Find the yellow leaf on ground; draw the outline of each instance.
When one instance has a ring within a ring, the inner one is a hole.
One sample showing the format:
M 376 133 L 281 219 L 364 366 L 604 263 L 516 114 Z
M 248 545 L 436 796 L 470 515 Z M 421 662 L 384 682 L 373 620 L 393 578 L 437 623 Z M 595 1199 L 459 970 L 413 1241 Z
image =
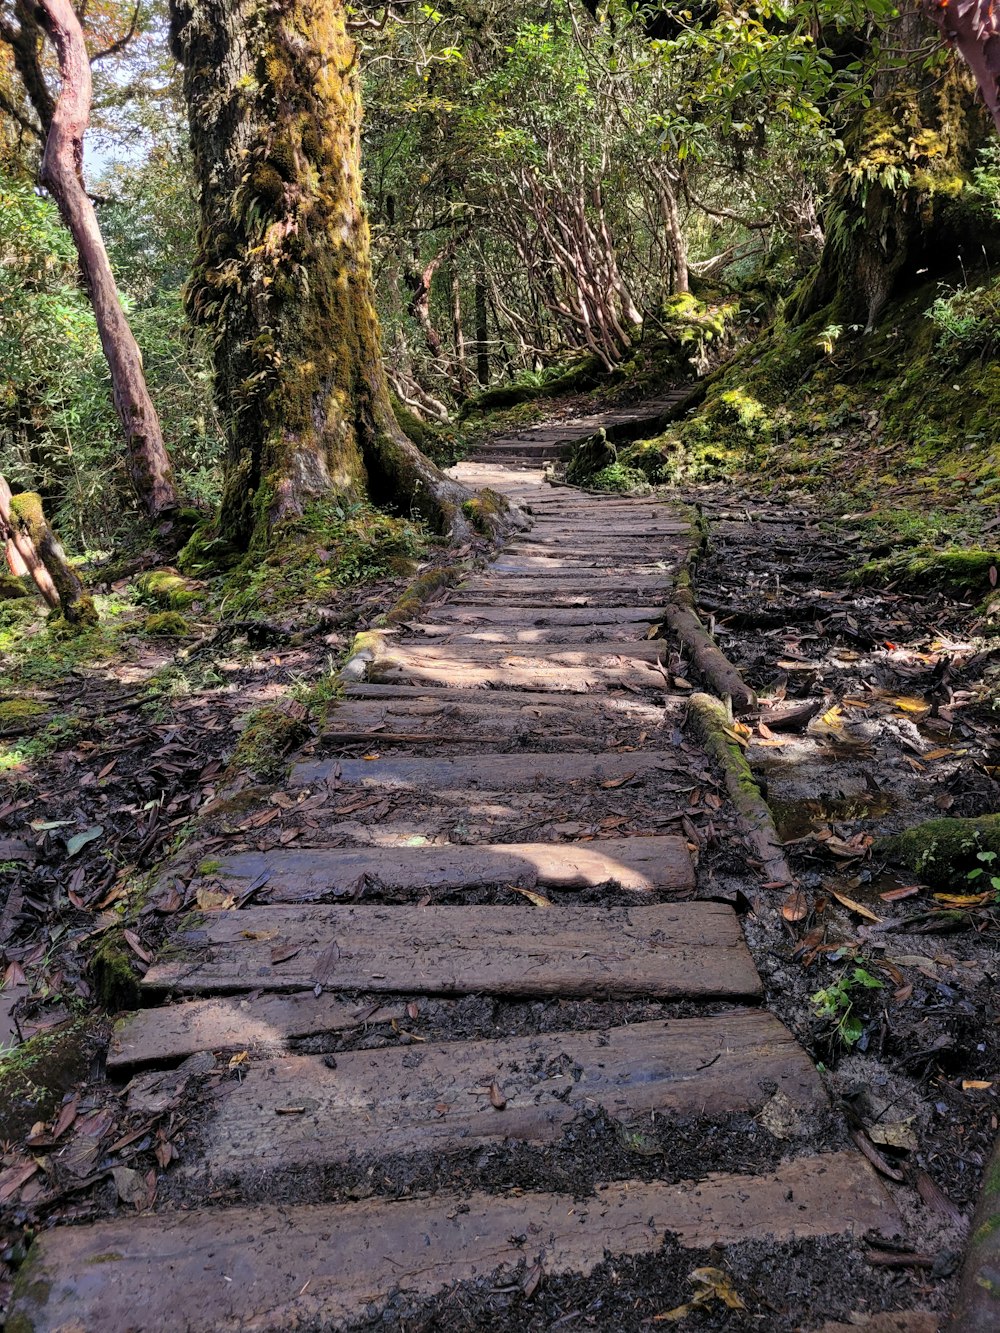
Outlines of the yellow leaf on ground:
M 851 911 L 875 923 L 879 923 L 882 919 L 867 907 L 834 889 L 830 888 L 829 891 L 834 898 Z

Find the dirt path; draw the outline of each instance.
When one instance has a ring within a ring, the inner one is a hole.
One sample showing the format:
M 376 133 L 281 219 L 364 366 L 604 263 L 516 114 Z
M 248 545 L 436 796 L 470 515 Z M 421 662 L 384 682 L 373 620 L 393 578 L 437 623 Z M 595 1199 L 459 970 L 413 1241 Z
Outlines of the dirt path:
M 364 682 L 348 686 L 325 734 L 249 821 L 238 799 L 220 811 L 196 874 L 203 911 L 180 922 L 143 979 L 144 1007 L 118 1024 L 107 1063 L 136 1113 L 186 1112 L 157 1210 L 43 1232 L 20 1275 L 11 1329 L 634 1328 L 694 1300 L 699 1328 L 818 1329 L 858 1308 L 894 1308 L 900 1301 L 863 1265 L 862 1238 L 901 1232 L 898 1208 L 835 1116 L 811 1059 L 769 1008 L 736 911 L 698 871 L 699 855 L 720 843 L 748 857 L 719 776 L 682 730 L 688 686 L 664 640 L 648 636 L 695 537 L 685 514 L 659 501 L 593 497 L 545 484 L 536 439 L 520 453 L 516 437 L 458 470 L 465 480 L 503 490 L 533 519 L 487 566 L 378 646 Z

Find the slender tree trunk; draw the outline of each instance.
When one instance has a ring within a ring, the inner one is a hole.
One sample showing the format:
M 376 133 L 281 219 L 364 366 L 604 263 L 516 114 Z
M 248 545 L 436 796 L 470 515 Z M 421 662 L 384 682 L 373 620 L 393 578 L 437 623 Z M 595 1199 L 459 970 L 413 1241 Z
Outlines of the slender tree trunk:
M 489 339 L 487 296 L 486 282 L 481 269 L 477 269 L 475 280 L 476 355 L 476 374 L 480 386 L 487 387 L 490 382 Z
M 152 518 L 158 518 L 177 508 L 178 498 L 157 415 L 146 388 L 141 355 L 123 310 L 93 205 L 82 180 L 83 138 L 89 119 L 92 95 L 91 71 L 82 29 L 69 0 L 39 0 L 42 20 L 59 56 L 61 86 L 52 116 L 41 167 L 41 182 L 49 188 L 75 241 L 84 280 L 92 302 L 102 346 L 110 368 L 115 405 L 126 436 L 130 477 L 143 507 Z
M 457 385 L 461 399 L 468 398 L 471 386 L 470 376 L 466 356 L 466 349 L 462 319 L 461 294 L 460 279 L 457 267 L 453 262 L 449 276 L 450 284 L 453 344 L 455 356 Z
M 30 575 L 42 597 L 51 608 L 59 607 L 59 594 L 28 533 L 22 530 L 15 520 L 12 510 L 12 491 L 5 478 L 0 473 L 0 536 L 6 544 L 6 558 L 12 573 L 16 576 Z
M 220 523 L 222 534 L 242 547 L 270 541 L 275 524 L 297 516 L 317 497 L 369 497 L 406 513 L 419 513 L 443 531 L 465 536 L 471 530 L 461 508 L 469 493 L 438 470 L 402 433 L 393 415 L 373 301 L 368 228 L 361 201 L 359 92 L 356 48 L 347 30 L 345 0 L 172 0 L 173 47 L 181 60 L 201 202 L 200 250 L 188 291 L 188 309 L 213 335 L 217 390 L 230 446 Z
M 59 604 L 67 623 L 82 626 L 96 623 L 97 615 L 92 601 L 75 571 L 68 562 L 61 545 L 45 519 L 40 497 L 35 493 L 28 492 L 12 496 L 6 482 L 0 483 L 0 515 L 18 552 L 46 601 L 51 605 Z M 38 568 L 39 560 L 44 569 L 44 576 Z M 56 603 L 52 599 L 52 590 L 56 592 Z

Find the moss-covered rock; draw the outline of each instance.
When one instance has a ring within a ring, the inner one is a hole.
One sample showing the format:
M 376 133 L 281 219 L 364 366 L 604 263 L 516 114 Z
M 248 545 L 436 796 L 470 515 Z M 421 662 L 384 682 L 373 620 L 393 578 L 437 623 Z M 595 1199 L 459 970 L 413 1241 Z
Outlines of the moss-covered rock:
M 308 738 L 310 731 L 306 710 L 301 704 L 289 699 L 267 704 L 247 714 L 230 766 L 230 773 L 248 772 L 262 779 L 273 779 L 278 777 L 284 769 L 288 754 Z
M 898 862 L 914 873 L 936 884 L 966 887 L 969 883 L 969 872 L 983 867 L 977 856 L 983 852 L 1000 854 L 1000 813 L 973 818 L 942 818 L 930 820 L 896 835 L 879 840 L 875 848 L 877 852 Z
M 185 578 L 173 566 L 144 573 L 136 582 L 136 594 L 140 601 L 166 610 L 179 611 L 188 608 L 203 597 L 203 591 L 201 587 Z
M 167 610 L 151 614 L 145 620 L 143 624 L 143 632 L 153 637 L 184 637 L 192 631 L 188 622 L 179 612 Z
M 0 573 L 0 601 L 16 600 L 31 597 L 31 592 L 26 581 L 6 573 Z
M 492 489 L 484 488 L 462 504 L 462 512 L 470 521 L 476 531 L 485 536 L 493 535 L 509 511 L 509 504 L 505 497 Z

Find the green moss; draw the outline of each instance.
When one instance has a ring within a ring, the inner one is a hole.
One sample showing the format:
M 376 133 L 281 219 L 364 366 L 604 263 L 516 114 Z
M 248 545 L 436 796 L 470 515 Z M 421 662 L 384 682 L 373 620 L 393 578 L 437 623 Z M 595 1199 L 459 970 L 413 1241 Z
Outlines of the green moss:
M 496 532 L 498 525 L 509 511 L 509 504 L 505 497 L 488 488 L 484 488 L 462 504 L 462 513 L 469 519 L 476 531 L 485 536 L 491 536 Z
M 221 867 L 223 863 L 218 860 L 213 860 L 209 859 L 201 862 L 197 869 L 197 873 L 202 876 L 207 876 L 215 874 Z
M 248 772 L 262 779 L 273 779 L 278 777 L 284 769 L 288 754 L 304 742 L 310 734 L 310 728 L 301 708 L 294 708 L 286 701 L 264 705 L 248 714 L 229 767 L 231 773 Z
M 390 627 L 412 619 L 430 599 L 435 593 L 458 582 L 467 571 L 462 566 L 444 566 L 425 571 L 414 580 L 381 620 L 385 626 Z
M 853 576 L 856 582 L 866 584 L 891 582 L 900 586 L 925 590 L 929 588 L 942 588 L 985 597 L 995 585 L 991 583 L 990 573 L 1000 568 L 1000 552 L 980 549 L 948 549 L 936 551 L 928 547 L 922 547 L 916 551 L 897 553 L 890 557 L 869 562 L 859 568 Z
M 0 702 L 0 730 L 9 730 L 21 725 L 46 714 L 48 710 L 44 705 L 32 700 L 19 698 Z
M 94 1052 L 105 1029 L 91 1018 L 80 1018 L 29 1039 L 0 1058 L 0 1120 L 5 1138 L 14 1141 L 22 1137 L 36 1121 L 49 1119 L 55 1112 L 63 1096 L 86 1076 Z
M 176 611 L 163 611 L 149 615 L 143 623 L 143 632 L 154 637 L 183 637 L 191 633 L 191 628 L 187 620 Z
M 968 871 L 980 868 L 977 858 L 979 852 L 994 852 L 1000 855 L 1000 813 L 973 818 L 943 818 L 930 820 L 904 832 L 881 840 L 875 847 L 878 852 L 901 863 L 916 874 L 934 881 L 955 886 L 968 886 Z
M 189 582 L 176 569 L 168 567 L 143 574 L 136 582 L 136 595 L 141 602 L 154 605 L 168 610 L 179 611 L 187 608 L 203 598 L 203 591 Z
M 131 953 L 124 941 L 121 930 L 114 929 L 106 932 L 90 960 L 90 969 L 96 996 L 101 1005 L 110 1013 L 137 1008 L 141 1001 L 141 992 L 132 961 Z
M 28 598 L 32 595 L 26 581 L 6 573 L 0 573 L 0 601 L 7 601 Z

